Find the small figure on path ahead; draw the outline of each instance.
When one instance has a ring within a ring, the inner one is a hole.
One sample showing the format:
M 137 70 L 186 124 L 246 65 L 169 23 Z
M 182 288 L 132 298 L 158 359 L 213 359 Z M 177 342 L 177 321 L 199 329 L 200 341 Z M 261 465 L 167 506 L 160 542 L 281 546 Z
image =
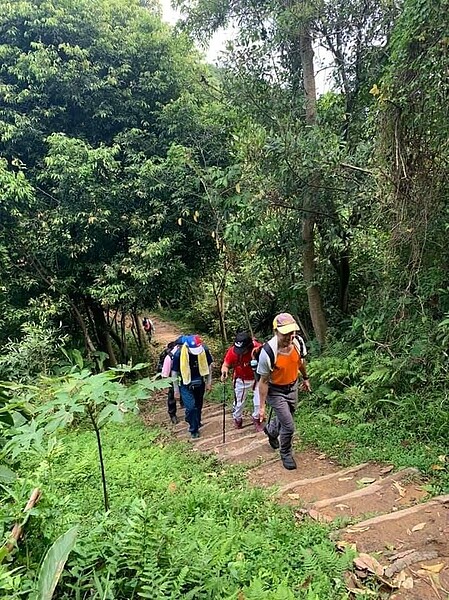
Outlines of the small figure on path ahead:
M 151 342 L 152 337 L 155 333 L 155 329 L 154 325 L 152 321 L 149 317 L 144 317 L 142 321 L 143 328 L 146 333 L 148 338 L 148 342 Z
M 257 432 L 263 431 L 263 427 L 259 413 L 259 394 L 251 363 L 253 349 L 262 346 L 259 342 L 252 338 L 248 332 L 241 332 L 236 335 L 234 343 L 227 351 L 221 369 L 221 381 L 224 382 L 228 378 L 229 369 L 233 369 L 234 398 L 233 411 L 234 424 L 237 429 L 241 429 L 243 425 L 243 410 L 245 401 L 250 390 L 253 390 L 253 401 L 254 409 L 252 415 L 253 423 Z
M 260 403 L 260 420 L 264 420 L 266 403 L 274 410 L 275 416 L 264 429 L 270 445 L 274 449 L 279 448 L 282 462 L 284 467 L 289 470 L 297 468 L 292 452 L 292 439 L 295 429 L 293 417 L 297 401 L 298 391 L 298 377 L 301 372 L 303 381 L 301 387 L 305 391 L 311 391 L 310 383 L 307 374 L 305 364 L 301 355 L 301 346 L 296 338 L 299 327 L 290 313 L 281 313 L 274 318 L 273 324 L 274 336 L 264 346 L 261 351 L 257 368 L 257 373 L 261 376 L 258 384 Z M 268 343 L 272 352 L 268 352 L 265 348 Z
M 189 425 L 189 431 L 193 439 L 198 438 L 201 424 L 201 415 L 205 391 L 210 391 L 212 380 L 212 370 L 211 366 L 213 359 L 207 346 L 203 344 L 201 338 L 195 334 L 180 338 L 181 345 L 173 356 L 172 376 L 176 378 L 174 385 L 174 397 L 177 401 L 181 394 L 185 409 L 185 417 Z M 178 377 L 181 378 L 178 384 Z

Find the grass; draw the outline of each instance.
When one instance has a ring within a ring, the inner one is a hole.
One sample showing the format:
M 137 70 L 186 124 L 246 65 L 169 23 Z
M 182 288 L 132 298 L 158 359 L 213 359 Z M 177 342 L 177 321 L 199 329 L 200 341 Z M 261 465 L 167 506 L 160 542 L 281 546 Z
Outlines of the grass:
M 61 533 L 77 522 L 81 524 L 80 540 L 68 563 L 68 568 L 58 592 L 58 598 L 152 598 L 263 599 L 343 599 L 347 597 L 342 574 L 351 561 L 351 555 L 338 555 L 328 537 L 328 528 L 312 521 L 296 522 L 292 509 L 274 504 L 263 490 L 249 488 L 242 467 L 223 466 L 213 458 L 199 455 L 188 450 L 186 445 L 165 441 L 157 429 L 147 429 L 138 418 L 130 418 L 125 425 L 108 426 L 102 433 L 111 509 L 109 515 L 104 516 L 94 433 L 80 428 L 61 437 L 61 444 L 48 467 L 28 460 L 27 469 L 34 469 L 34 476 L 44 490 L 44 496 L 27 537 L 27 556 L 21 556 L 22 565 L 27 561 L 29 577 L 47 546 Z

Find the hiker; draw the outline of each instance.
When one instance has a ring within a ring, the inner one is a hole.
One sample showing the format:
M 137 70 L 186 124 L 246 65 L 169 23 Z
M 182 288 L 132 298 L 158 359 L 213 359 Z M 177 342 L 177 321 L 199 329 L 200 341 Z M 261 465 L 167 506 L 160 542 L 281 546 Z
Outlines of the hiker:
M 174 385 L 174 399 L 179 400 L 181 394 L 185 409 L 185 418 L 189 425 L 189 429 L 192 439 L 197 439 L 199 435 L 199 428 L 201 424 L 201 416 L 205 391 L 210 391 L 212 380 L 212 366 L 213 359 L 208 348 L 197 335 L 181 336 L 179 347 L 173 357 L 172 376 L 176 378 Z
M 247 332 L 241 332 L 236 334 L 234 344 L 227 351 L 221 369 L 221 381 L 224 383 L 228 376 L 229 369 L 233 369 L 233 378 L 234 394 L 233 413 L 234 425 L 236 429 L 241 429 L 243 425 L 243 410 L 245 401 L 250 390 L 253 390 L 253 406 L 252 421 L 257 432 L 263 431 L 263 426 L 259 416 L 259 394 L 253 370 L 251 367 L 252 354 L 254 349 L 262 345 Z
M 177 340 L 169 342 L 166 347 L 161 353 L 159 357 L 158 370 L 163 378 L 171 377 L 173 358 L 179 347 L 179 337 Z M 174 388 L 173 383 L 171 383 L 167 395 L 167 406 L 168 414 L 172 423 L 175 425 L 179 422 L 177 415 L 177 403 L 174 394 Z M 183 408 L 182 396 L 180 394 L 179 401 L 180 408 Z
M 310 392 L 311 388 L 304 361 L 301 356 L 300 346 L 295 338 L 299 327 L 290 313 L 281 313 L 274 318 L 273 324 L 274 336 L 265 344 L 260 353 L 257 369 L 260 379 L 258 385 L 259 390 L 260 406 L 259 414 L 261 422 L 265 416 L 265 408 L 266 402 L 273 410 L 275 415 L 264 429 L 270 445 L 274 449 L 279 449 L 282 462 L 284 467 L 290 471 L 297 468 L 292 452 L 292 439 L 295 430 L 293 416 L 297 401 L 299 372 L 302 376 L 301 389 Z
M 148 337 L 148 341 L 151 342 L 152 337 L 155 331 L 154 325 L 152 321 L 149 317 L 144 317 L 142 321 L 143 328 L 145 332 L 146 332 Z

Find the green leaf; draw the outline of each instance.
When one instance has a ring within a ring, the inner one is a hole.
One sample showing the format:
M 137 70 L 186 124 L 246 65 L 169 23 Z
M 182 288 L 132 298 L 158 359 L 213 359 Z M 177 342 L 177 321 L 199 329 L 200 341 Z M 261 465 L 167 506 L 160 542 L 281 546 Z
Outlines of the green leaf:
M 10 469 L 4 465 L 0 465 L 0 482 L 9 483 L 13 482 L 17 477 L 17 475 Z
M 58 538 L 52 545 L 47 552 L 40 568 L 37 583 L 37 593 L 36 600 L 51 600 L 53 594 L 62 572 L 68 557 L 75 544 L 78 532 L 78 526 L 75 526 Z

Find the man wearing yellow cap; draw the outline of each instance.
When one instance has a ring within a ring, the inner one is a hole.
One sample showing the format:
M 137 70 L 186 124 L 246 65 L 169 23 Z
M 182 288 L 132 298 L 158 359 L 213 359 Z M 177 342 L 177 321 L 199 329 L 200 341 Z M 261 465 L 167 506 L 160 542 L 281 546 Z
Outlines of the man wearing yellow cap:
M 292 438 L 295 430 L 293 416 L 297 401 L 299 372 L 303 380 L 301 388 L 307 391 L 311 390 L 306 368 L 301 352 L 301 347 L 295 338 L 300 328 L 290 313 L 281 313 L 275 317 L 273 322 L 274 336 L 267 343 L 271 348 L 266 350 L 266 344 L 261 351 L 256 372 L 260 375 L 259 388 L 260 404 L 259 417 L 261 421 L 264 420 L 266 403 L 273 408 L 275 416 L 264 429 L 271 447 L 280 450 L 281 459 L 284 467 L 289 470 L 297 468 L 292 452 Z

